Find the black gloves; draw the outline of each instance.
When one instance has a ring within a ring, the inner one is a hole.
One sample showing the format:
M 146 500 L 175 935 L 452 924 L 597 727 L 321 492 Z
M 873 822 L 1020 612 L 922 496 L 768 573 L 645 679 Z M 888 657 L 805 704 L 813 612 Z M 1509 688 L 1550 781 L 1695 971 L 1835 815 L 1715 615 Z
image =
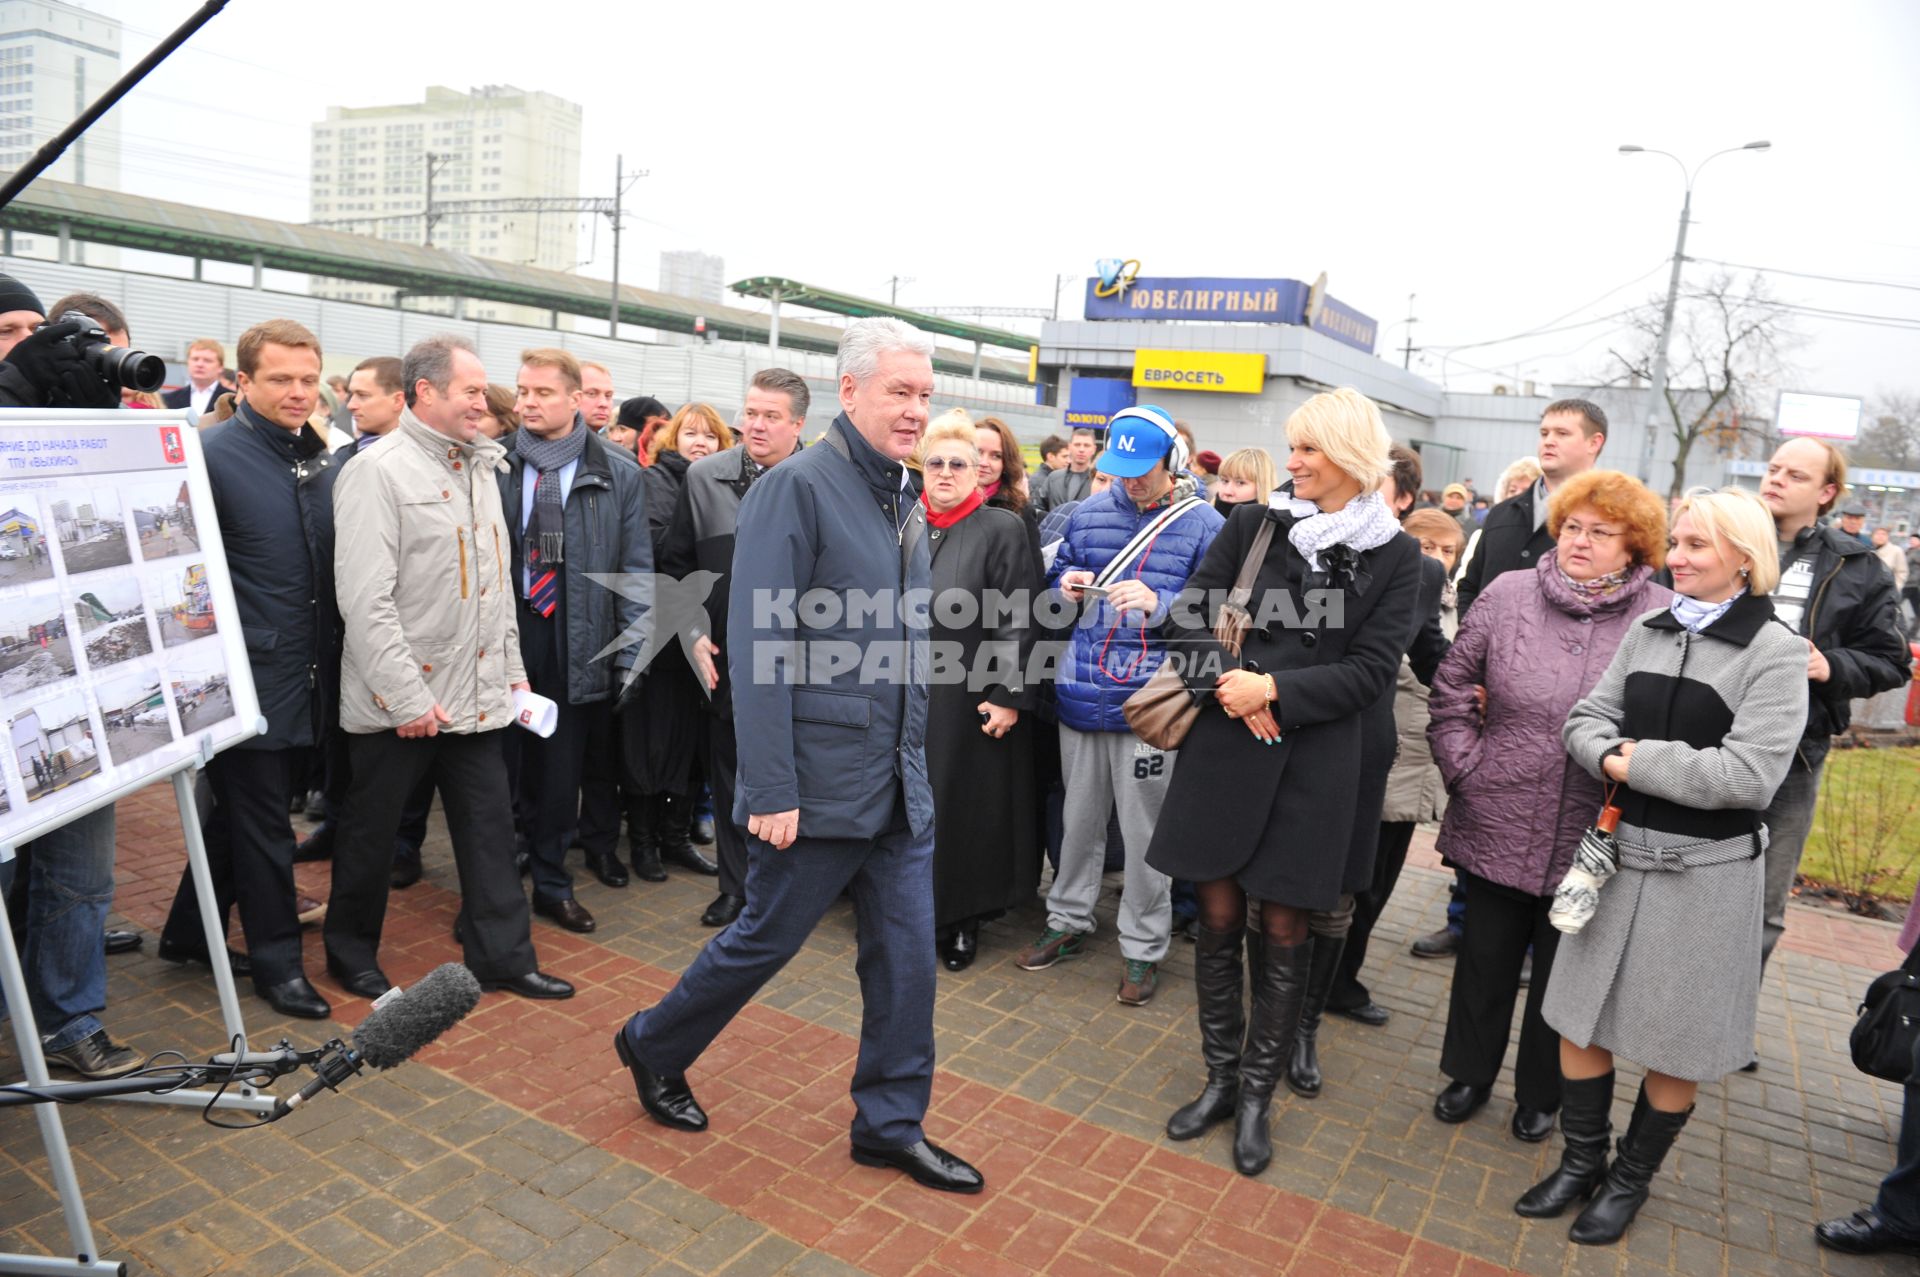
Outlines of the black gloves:
M 119 389 L 89 365 L 80 349 L 68 339 L 88 326 L 79 320 L 45 324 L 15 346 L 5 360 L 20 376 L 31 388 L 40 397 L 25 406 L 103 409 L 118 408 L 121 402 Z

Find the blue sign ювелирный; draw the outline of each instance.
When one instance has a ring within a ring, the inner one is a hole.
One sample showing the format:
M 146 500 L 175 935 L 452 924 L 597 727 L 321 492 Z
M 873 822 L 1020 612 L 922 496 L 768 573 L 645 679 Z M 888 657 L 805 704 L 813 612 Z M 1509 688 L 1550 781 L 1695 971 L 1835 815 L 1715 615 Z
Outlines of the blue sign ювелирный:
M 1089 279 L 1083 314 L 1087 320 L 1194 320 L 1220 322 L 1305 324 L 1310 286 L 1303 281 L 1291 279 L 1196 277 L 1144 277 L 1135 279 L 1116 295 L 1102 296 L 1099 279 Z M 1377 321 L 1329 297 L 1324 297 L 1312 328 L 1331 338 L 1371 354 L 1377 335 Z

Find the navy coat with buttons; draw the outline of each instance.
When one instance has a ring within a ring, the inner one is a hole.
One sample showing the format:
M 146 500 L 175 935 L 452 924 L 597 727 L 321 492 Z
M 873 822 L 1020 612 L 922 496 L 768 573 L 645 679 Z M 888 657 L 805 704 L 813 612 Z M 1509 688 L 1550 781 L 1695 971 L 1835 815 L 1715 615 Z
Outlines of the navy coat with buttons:
M 206 429 L 201 436 L 212 496 L 253 679 L 267 732 L 242 742 L 239 748 L 280 749 L 310 746 L 325 739 L 336 721 L 342 629 L 334 591 L 334 532 L 332 490 L 337 461 L 310 426 L 293 433 L 270 422 L 242 402 L 233 418 Z
M 756 479 L 741 503 L 730 587 L 728 659 L 740 753 L 733 819 L 744 828 L 750 817 L 798 809 L 800 838 L 869 840 L 890 829 L 902 799 L 914 837 L 930 836 L 933 811 L 924 750 L 928 697 L 927 610 L 901 606 L 904 600 L 930 590 L 930 557 L 923 510 L 903 480 L 903 466 L 880 455 L 842 413 L 821 443 L 794 455 Z M 856 592 L 879 606 L 850 606 Z
M 1236 508 L 1186 587 L 1190 598 L 1223 599 L 1239 572 L 1263 519 L 1275 522 L 1271 543 L 1256 574 L 1248 605 L 1254 620 L 1238 660 L 1229 657 L 1210 633 L 1216 617 L 1210 609 L 1175 607 L 1163 628 L 1170 657 L 1183 660 L 1183 675 L 1202 708 L 1182 746 L 1147 858 L 1152 868 L 1197 882 L 1233 878 L 1255 899 L 1314 910 L 1333 910 L 1342 894 L 1361 799 L 1365 714 L 1391 688 L 1417 622 L 1421 557 L 1415 540 L 1404 533 L 1358 556 L 1352 580 L 1324 582 L 1324 588 L 1341 590 L 1338 609 L 1329 596 L 1310 596 L 1309 565 L 1286 537 L 1294 518 L 1287 511 L 1250 503 Z M 1278 745 L 1265 745 L 1239 720 L 1228 719 L 1212 694 L 1220 671 L 1242 667 L 1273 675 L 1279 699 L 1270 707 L 1282 734 Z

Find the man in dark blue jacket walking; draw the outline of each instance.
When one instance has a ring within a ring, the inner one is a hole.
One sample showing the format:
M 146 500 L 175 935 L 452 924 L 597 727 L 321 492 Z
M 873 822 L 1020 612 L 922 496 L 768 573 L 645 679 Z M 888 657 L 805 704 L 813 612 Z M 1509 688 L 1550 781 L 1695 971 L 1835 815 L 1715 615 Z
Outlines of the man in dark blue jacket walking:
M 790 959 L 843 890 L 855 901 L 864 1014 L 855 1076 L 851 1155 L 859 1164 L 899 1168 L 923 1185 L 946 1191 L 978 1193 L 984 1180 L 972 1166 L 927 1141 L 921 1124 L 930 1098 L 934 1053 L 932 1021 L 935 969 L 932 887 L 932 801 L 924 753 L 928 655 L 926 617 L 904 606 L 910 594 L 931 588 L 924 518 L 903 465 L 926 427 L 933 384 L 931 340 L 895 319 L 869 319 L 851 325 L 838 350 L 840 414 L 824 440 L 759 477 L 741 504 L 731 587 L 729 663 L 741 754 L 734 818 L 750 834 L 747 903 L 739 918 L 714 938 L 661 1003 L 633 1017 L 615 1036 L 616 1052 L 632 1072 L 644 1110 L 664 1125 L 698 1132 L 708 1125 L 684 1075 L 717 1034 Z

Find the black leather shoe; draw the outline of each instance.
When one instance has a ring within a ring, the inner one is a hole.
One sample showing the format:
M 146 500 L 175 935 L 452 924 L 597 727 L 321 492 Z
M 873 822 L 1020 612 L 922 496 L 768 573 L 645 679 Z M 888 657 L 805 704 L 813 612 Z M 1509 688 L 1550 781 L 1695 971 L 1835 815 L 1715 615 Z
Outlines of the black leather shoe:
M 738 918 L 744 907 L 745 901 L 742 897 L 721 892 L 710 904 L 699 920 L 703 926 L 718 928 L 726 927 Z
M 304 863 L 325 860 L 332 858 L 335 839 L 335 827 L 331 821 L 323 821 L 304 839 L 297 843 L 293 857 L 294 863 Z
M 941 946 L 940 953 L 944 966 L 950 971 L 959 972 L 971 966 L 978 954 L 977 925 L 962 925 Z
M 1510 1129 L 1514 1137 L 1522 1142 L 1539 1143 L 1548 1139 L 1554 1130 L 1557 1112 L 1540 1110 L 1519 1106 L 1512 1117 Z
M 566 930 L 583 934 L 594 931 L 596 923 L 590 912 L 573 899 L 535 904 L 534 912 L 555 922 Z
M 110 929 L 103 932 L 103 945 L 105 953 L 109 955 L 122 954 L 140 949 L 143 943 L 143 936 L 137 932 L 125 930 Z
M 614 1045 L 617 1056 L 632 1074 L 641 1106 L 654 1121 L 671 1128 L 697 1132 L 706 1130 L 709 1124 L 708 1117 L 692 1094 L 684 1076 L 655 1074 L 640 1061 L 626 1042 L 624 1027 L 615 1033 Z
M 1892 1231 L 1884 1220 L 1871 1209 L 1855 1211 L 1849 1218 L 1826 1220 L 1814 1226 L 1815 1239 L 1822 1247 L 1850 1254 L 1888 1253 L 1920 1255 L 1920 1238 L 1907 1237 Z
M 258 995 L 282 1015 L 305 1019 L 324 1019 L 329 1017 L 331 1008 L 303 975 L 270 987 L 256 988 Z
M 481 989 L 488 992 L 504 990 L 526 998 L 544 1000 L 563 1000 L 574 996 L 574 986 L 564 980 L 544 974 L 536 970 L 510 979 L 489 981 L 481 981 Z
M 701 876 L 718 876 L 718 866 L 689 842 L 682 842 L 675 845 L 663 845 L 660 854 L 662 862 L 681 867 Z
M 871 1149 L 855 1144 L 850 1146 L 852 1159 L 859 1165 L 897 1169 L 904 1172 L 921 1185 L 941 1191 L 976 1195 L 984 1189 L 984 1179 L 978 1170 L 960 1158 L 927 1141 L 923 1140 L 904 1148 L 887 1150 Z
M 691 840 L 699 846 L 712 846 L 715 841 L 715 829 L 712 815 L 696 815 L 691 828 Z
M 313 821 L 326 821 L 329 817 L 329 809 L 323 790 L 314 790 L 307 794 L 303 809 L 306 818 Z
M 657 883 L 667 881 L 669 876 L 662 864 L 658 848 L 650 842 L 642 846 L 636 841 L 631 847 L 633 875 L 647 882 Z
M 1409 949 L 1413 956 L 1425 959 L 1437 959 L 1452 956 L 1456 953 L 1459 945 L 1459 935 L 1447 926 L 1415 939 Z
M 1490 1085 L 1472 1085 L 1456 1082 L 1444 1089 L 1436 1098 L 1433 1108 L 1436 1118 L 1446 1123 L 1455 1124 L 1465 1122 L 1487 1103 L 1492 1089 Z
M 421 859 L 417 856 L 404 857 L 396 855 L 390 869 L 390 890 L 404 890 L 418 883 L 423 876 L 423 865 Z
M 1329 1012 L 1371 1027 L 1382 1027 L 1391 1019 L 1391 1012 L 1371 1000 L 1359 1006 L 1344 1008 L 1329 1008 Z
M 119 1077 L 135 1071 L 145 1062 L 145 1057 L 133 1048 L 113 1042 L 105 1029 L 98 1029 L 88 1036 L 60 1050 L 44 1052 L 47 1066 L 60 1068 L 76 1073 L 85 1078 L 97 1080 Z
M 718 865 L 695 848 L 690 838 L 691 800 L 680 796 L 668 795 L 660 798 L 655 817 L 655 832 L 660 860 L 704 876 L 718 875 Z
M 629 875 L 617 852 L 597 853 L 588 850 L 585 854 L 586 866 L 602 884 L 611 888 L 623 888 L 629 885 Z
M 383 995 L 393 987 L 378 966 L 354 973 L 348 973 L 330 960 L 327 964 L 328 973 L 344 990 L 355 996 L 374 1000 Z
M 210 967 L 210 957 L 205 949 L 174 944 L 163 936 L 157 942 L 156 955 L 163 960 L 175 964 L 193 963 Z M 237 978 L 251 977 L 252 972 L 249 955 L 229 948 L 227 954 L 232 974 Z

